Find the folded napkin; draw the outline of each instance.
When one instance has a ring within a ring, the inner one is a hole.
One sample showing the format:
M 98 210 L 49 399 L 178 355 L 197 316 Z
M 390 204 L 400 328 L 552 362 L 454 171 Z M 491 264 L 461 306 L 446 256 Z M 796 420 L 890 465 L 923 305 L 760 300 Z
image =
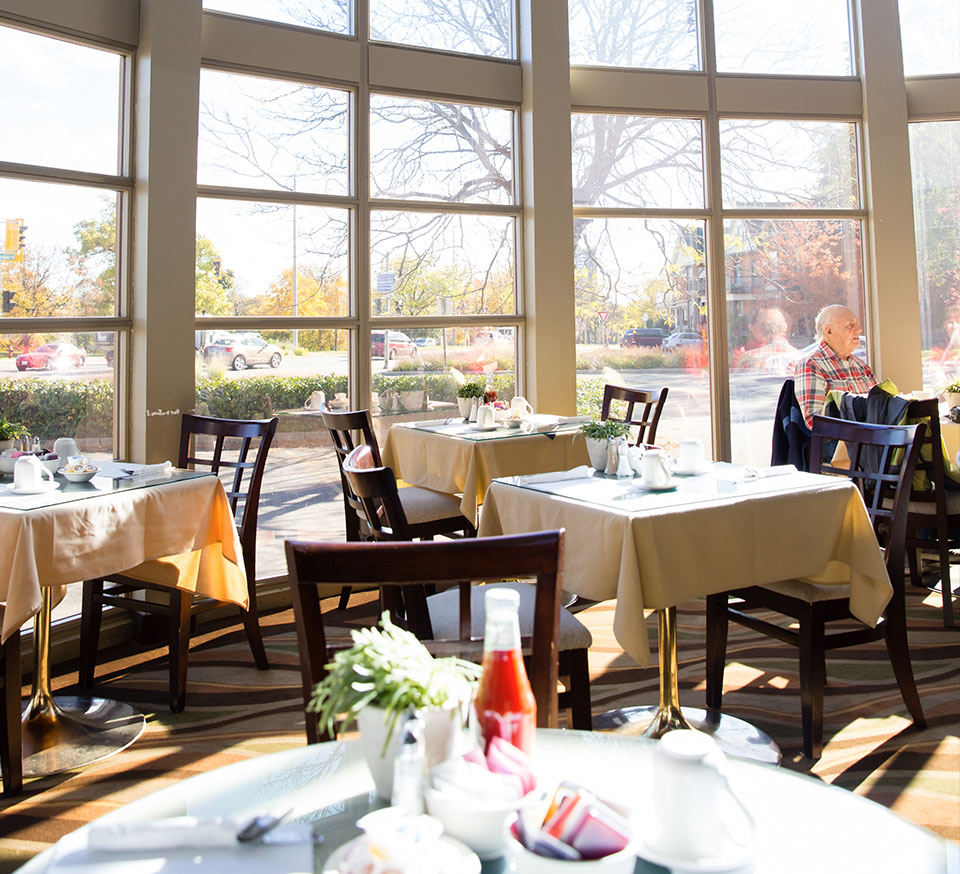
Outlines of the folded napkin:
M 581 465 L 572 469 L 564 471 L 549 472 L 522 476 L 518 477 L 518 481 L 523 484 L 529 484 L 555 482 L 589 477 L 593 476 L 594 472 L 593 468 L 587 465 Z
M 559 416 L 557 419 L 557 424 L 582 424 L 591 421 L 591 417 L 587 416 Z
M 717 463 L 712 466 L 712 472 L 717 478 L 732 481 L 742 481 L 772 477 L 796 473 L 798 468 L 791 464 L 761 467 L 723 463 Z
M 240 825 L 236 820 L 224 818 L 180 816 L 154 820 L 134 822 L 94 823 L 88 827 L 88 846 L 91 850 L 124 852 L 135 851 L 139 852 L 183 848 L 208 848 L 237 846 L 238 842 L 236 838 Z
M 464 420 L 460 417 L 455 418 L 423 420 L 414 423 L 414 428 L 423 428 L 427 429 L 450 425 L 463 424 Z

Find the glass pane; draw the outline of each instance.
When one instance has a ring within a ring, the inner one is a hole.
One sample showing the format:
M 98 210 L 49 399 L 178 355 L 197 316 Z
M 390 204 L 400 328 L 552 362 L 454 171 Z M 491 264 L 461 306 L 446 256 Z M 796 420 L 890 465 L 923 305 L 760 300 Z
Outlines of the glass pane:
M 960 120 L 910 124 L 910 139 L 917 249 L 923 360 L 923 389 L 938 391 L 960 376 Z
M 373 314 L 390 316 L 510 314 L 516 312 L 515 263 L 515 220 L 511 217 L 375 211 L 371 215 L 371 305 Z
M 697 3 L 693 0 L 649 0 L 641 3 L 636 0 L 569 0 L 569 35 L 571 64 L 665 69 L 696 70 L 700 68 L 697 16 Z
M 425 47 L 441 50 L 503 58 L 515 58 L 513 32 L 514 10 L 510 0 L 389 0 L 370 0 L 370 39 Z
M 341 195 L 349 194 L 350 117 L 350 98 L 347 92 L 258 77 L 202 69 L 200 83 L 200 109 L 198 155 L 198 183 L 205 184 Z
M 717 0 L 714 4 L 717 64 L 718 71 L 746 73 L 849 76 L 854 74 L 847 0 L 806 0 L 802 2 L 770 2 L 766 0 Z
M 851 123 L 830 122 L 748 120 L 721 120 L 720 125 L 723 201 L 726 208 L 761 208 L 784 207 L 817 208 L 858 208 L 859 190 L 856 125 Z
M 114 315 L 117 301 L 115 281 L 117 195 L 78 186 L 28 182 L 0 178 L 0 201 L 7 216 L 0 216 L 0 279 L 3 291 L 2 317 L 30 318 Z
M 122 57 L 118 54 L 77 45 L 0 26 L 0 80 L 6 84 L 0 91 L 0 116 L 3 120 L 3 135 L 0 139 L 0 160 L 110 174 L 118 174 L 120 97 Z
M 581 206 L 693 208 L 703 207 L 704 202 L 702 126 L 698 119 L 667 119 L 621 115 L 579 114 L 572 115 L 572 140 L 574 203 Z
M 941 0 L 899 0 L 900 23 L 905 76 L 912 76 L 960 73 L 960 4 Z
M 255 18 L 310 27 L 336 33 L 349 34 L 353 32 L 352 21 L 352 4 L 344 0 L 203 0 L 202 5 L 205 10 L 225 12 Z
M 401 328 L 378 328 L 371 331 L 372 413 L 381 444 L 393 422 L 432 418 L 460 416 L 456 391 L 466 382 L 480 382 L 497 392 L 497 400 L 508 404 L 516 392 L 516 340 L 519 335 L 517 326 L 493 328 L 468 326 L 429 329 Z
M 348 232 L 349 214 L 348 210 L 200 198 L 197 204 L 196 313 L 205 315 L 324 316 L 343 316 L 349 314 Z
M 323 399 L 333 399 L 340 393 L 349 398 L 349 330 L 272 331 L 265 327 L 258 331 L 199 331 L 198 338 L 196 405 L 199 414 L 228 418 L 261 418 L 277 415 L 280 421 L 264 474 L 257 535 L 257 575 L 260 579 L 285 573 L 284 540 L 290 538 L 333 541 L 344 540 L 344 516 L 338 465 L 318 409 Z M 244 362 L 243 369 L 231 369 L 236 352 L 215 352 L 232 344 L 248 353 L 255 348 L 261 354 Z
M 816 315 L 826 305 L 843 304 L 861 316 L 863 299 L 861 225 L 854 220 L 785 220 L 755 219 L 726 222 L 724 230 L 733 462 L 769 465 L 771 432 L 777 399 L 784 379 L 793 375 L 796 362 L 816 350 L 814 327 Z M 854 354 L 866 359 L 865 340 Z
M 574 220 L 577 369 L 577 413 L 598 418 L 605 382 L 654 391 L 666 385 L 670 390 L 657 433 L 656 444 L 676 451 L 682 438 L 699 438 L 707 446 L 711 444 L 707 323 L 707 279 L 704 240 L 707 227 L 704 222 L 630 218 L 603 218 Z
M 374 197 L 402 199 L 508 204 L 514 202 L 513 141 L 514 111 L 498 108 L 424 101 L 374 95 L 371 99 L 371 192 Z

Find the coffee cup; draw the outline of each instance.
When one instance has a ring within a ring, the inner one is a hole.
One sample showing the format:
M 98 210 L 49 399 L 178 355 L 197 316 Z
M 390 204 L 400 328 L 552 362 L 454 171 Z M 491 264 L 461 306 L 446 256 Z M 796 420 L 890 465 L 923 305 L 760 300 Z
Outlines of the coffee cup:
M 667 733 L 659 740 L 654 756 L 653 796 L 658 800 L 647 843 L 664 856 L 691 861 L 711 859 L 728 851 L 731 844 L 744 849 L 752 842 L 755 830 L 755 821 L 743 803 L 733 791 L 726 772 L 725 757 L 713 738 L 703 732 L 688 730 L 675 730 Z
M 642 456 L 641 465 L 644 485 L 654 488 L 661 488 L 666 486 L 670 483 L 671 475 L 668 454 L 661 449 L 647 449 Z
M 532 406 L 523 396 L 516 396 L 511 399 L 510 405 L 510 409 L 526 415 L 533 415 L 533 410 Z
M 692 438 L 682 440 L 679 445 L 679 450 L 678 467 L 682 470 L 693 471 L 698 470 L 704 466 L 705 462 L 705 455 L 703 443 L 699 439 Z
M 71 437 L 60 437 L 54 443 L 53 452 L 62 459 L 66 459 L 72 456 L 79 455 L 79 450 L 75 440 Z
M 478 408 L 476 423 L 481 428 L 492 428 L 495 424 L 495 412 L 493 407 L 489 405 L 483 405 Z
M 42 486 L 44 475 L 48 476 L 52 482 L 53 474 L 45 468 L 37 457 L 31 454 L 18 457 L 14 467 L 14 489 L 25 491 L 39 490 Z

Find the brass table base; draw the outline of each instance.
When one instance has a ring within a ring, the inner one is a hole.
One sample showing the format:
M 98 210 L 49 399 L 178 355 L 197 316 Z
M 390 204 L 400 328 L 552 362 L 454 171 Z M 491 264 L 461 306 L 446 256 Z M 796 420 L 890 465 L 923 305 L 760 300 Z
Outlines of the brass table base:
M 678 687 L 677 636 L 676 606 L 657 609 L 658 623 L 658 652 L 660 675 L 658 707 L 633 707 L 608 711 L 593 718 L 593 729 L 656 739 L 673 730 L 680 729 L 700 730 L 712 735 L 724 752 L 735 757 L 777 765 L 781 762 L 781 751 L 775 742 L 767 735 L 747 722 L 718 712 L 680 707 Z
M 66 696 L 46 699 L 40 708 L 28 706 L 23 719 L 23 777 L 32 777 L 60 773 L 94 763 L 121 751 L 138 739 L 145 729 L 145 717 L 130 705 L 101 698 Z

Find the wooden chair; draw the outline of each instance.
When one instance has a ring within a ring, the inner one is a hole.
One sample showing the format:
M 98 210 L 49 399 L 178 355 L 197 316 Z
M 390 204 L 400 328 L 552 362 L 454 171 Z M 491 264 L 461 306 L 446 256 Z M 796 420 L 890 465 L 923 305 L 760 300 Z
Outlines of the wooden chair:
M 249 606 L 241 615 L 256 667 L 262 670 L 269 667 L 259 624 L 256 597 L 256 537 L 261 486 L 267 457 L 278 423 L 277 417 L 266 420 L 228 420 L 185 414 L 182 418 L 178 468 L 207 468 L 214 474 L 232 471 L 232 482 L 226 492 L 231 508 L 238 520 L 238 530 L 246 572 Z M 192 618 L 199 613 L 222 606 L 220 601 L 197 598 L 174 587 L 178 570 L 160 561 L 152 561 L 119 575 L 84 582 L 81 624 L 79 685 L 86 690 L 93 685 L 102 612 L 107 605 L 138 613 L 166 616 L 169 624 L 170 710 L 181 712 L 185 705 L 187 665 Z M 162 592 L 168 595 L 167 603 L 131 599 L 128 594 L 140 590 Z M 212 454 L 201 456 L 191 443 L 202 437 L 213 437 Z M 137 577 L 139 569 L 149 570 L 150 581 Z M 162 579 L 170 576 L 170 584 L 164 585 L 155 581 L 158 575 Z
M 396 592 L 383 591 L 384 605 L 422 639 L 450 638 L 469 629 L 473 637 L 482 636 L 485 622 L 483 589 L 479 586 L 472 589 L 470 599 L 462 599 L 454 589 L 428 595 L 424 586 L 407 590 L 403 600 L 393 597 Z M 413 530 L 406 520 L 404 508 L 398 498 L 395 478 L 389 468 L 377 466 L 369 447 L 360 446 L 344 459 L 343 470 L 352 491 L 357 496 L 374 540 L 392 542 L 410 540 Z M 592 726 L 588 653 L 592 640 L 589 630 L 568 610 L 562 609 L 559 622 L 559 674 L 569 680 L 569 689 L 560 695 L 560 707 L 571 709 L 571 724 L 575 729 L 590 730 Z M 531 634 L 535 618 L 535 589 L 528 582 L 504 583 L 519 592 L 520 598 L 520 634 Z
M 601 411 L 601 420 L 608 420 L 625 422 L 638 429 L 635 442 L 637 445 L 645 443 L 650 444 L 655 443 L 656 433 L 662 411 L 669 389 L 665 387 L 658 392 L 636 389 L 606 384 L 604 388 L 604 394 Z M 621 401 L 626 403 L 626 411 L 622 418 L 610 414 L 611 401 Z M 636 410 L 642 405 L 642 414 Z
M 923 420 L 927 427 L 921 427 L 921 453 L 916 469 L 925 473 L 924 486 L 918 487 L 915 480 L 908 508 L 906 546 L 911 580 L 915 586 L 923 586 L 920 554 L 922 550 L 935 551 L 938 556 L 942 602 L 943 623 L 945 627 L 953 626 L 954 622 L 950 573 L 950 549 L 960 546 L 960 490 L 948 489 L 943 455 L 938 401 L 934 399 L 912 401 L 907 414 L 910 421 Z
M 926 726 L 908 652 L 904 588 L 904 550 L 910 485 L 922 442 L 917 428 L 862 424 L 815 416 L 810 457 L 813 472 L 848 476 L 858 485 L 885 553 L 885 563 L 893 588 L 892 597 L 877 627 L 825 633 L 826 622 L 852 619 L 849 609 L 849 586 L 817 585 L 799 579 L 740 589 L 707 597 L 706 639 L 707 655 L 706 699 L 708 708 L 721 709 L 728 619 L 799 648 L 803 744 L 804 754 L 817 759 L 822 753 L 823 696 L 826 678 L 825 650 L 883 639 L 905 704 L 918 728 Z M 845 441 L 851 461 L 850 469 L 834 467 L 820 461 L 824 439 Z M 798 621 L 797 631 L 746 613 L 754 609 L 775 610 Z M 906 450 L 898 469 L 893 464 L 895 450 Z M 730 604 L 730 598 L 742 599 L 742 603 Z M 874 463 L 865 460 L 872 451 Z
M 20 634 L 17 630 L 9 639 L 0 646 L 0 684 L 2 684 L 2 704 L 0 704 L 0 778 L 2 778 L 4 796 L 20 795 L 22 788 L 21 695 L 21 653 Z M 0 604 L 0 619 L 3 615 L 3 608 Z
M 394 590 L 420 589 L 425 581 L 457 585 L 451 592 L 455 596 L 475 590 L 469 580 L 503 579 L 504 575 L 535 577 L 533 614 L 527 630 L 533 634 L 522 642 L 530 648 L 529 676 L 537 703 L 537 726 L 544 727 L 558 726 L 558 623 L 561 615 L 560 592 L 563 557 L 563 531 L 550 531 L 515 536 L 422 542 L 330 543 L 286 542 L 286 551 L 300 656 L 304 704 L 309 701 L 315 684 L 322 679 L 333 650 L 349 646 L 349 640 L 337 645 L 327 637 L 316 584 L 372 585 Z M 482 653 L 482 638 L 470 633 L 470 598 L 463 598 L 463 608 L 468 615 L 449 636 L 438 634 L 425 642 L 429 649 L 439 648 L 443 655 L 457 654 L 478 659 Z M 307 743 L 330 739 L 313 714 L 307 713 Z

